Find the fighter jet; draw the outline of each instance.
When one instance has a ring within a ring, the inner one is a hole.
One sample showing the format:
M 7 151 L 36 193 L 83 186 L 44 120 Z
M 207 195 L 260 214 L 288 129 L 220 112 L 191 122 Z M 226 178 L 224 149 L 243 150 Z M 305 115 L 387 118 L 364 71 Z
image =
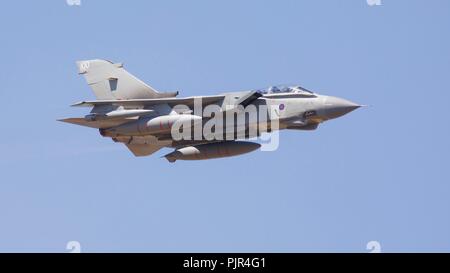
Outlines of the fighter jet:
M 123 143 L 136 156 L 148 156 L 165 147 L 175 149 L 164 156 L 170 163 L 179 160 L 200 160 L 233 156 L 249 153 L 261 147 L 260 143 L 247 141 L 263 134 L 285 129 L 292 130 L 315 130 L 322 122 L 340 117 L 360 107 L 360 105 L 338 97 L 321 95 L 297 85 L 287 86 L 273 86 L 269 88 L 227 93 L 217 95 L 177 98 L 178 92 L 159 92 L 125 70 L 122 64 L 97 59 L 77 62 L 78 72 L 83 75 L 98 100 L 77 102 L 71 106 L 80 107 L 92 107 L 90 113 L 83 117 L 61 119 L 60 121 L 98 129 L 102 137 L 111 138 L 114 142 Z

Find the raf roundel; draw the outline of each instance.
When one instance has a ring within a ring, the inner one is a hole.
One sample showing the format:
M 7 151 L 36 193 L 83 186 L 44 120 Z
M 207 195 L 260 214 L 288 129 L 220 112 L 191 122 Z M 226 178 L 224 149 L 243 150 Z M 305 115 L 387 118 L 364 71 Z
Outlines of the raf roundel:
M 279 110 L 284 110 L 285 106 L 284 104 L 280 104 L 279 106 Z

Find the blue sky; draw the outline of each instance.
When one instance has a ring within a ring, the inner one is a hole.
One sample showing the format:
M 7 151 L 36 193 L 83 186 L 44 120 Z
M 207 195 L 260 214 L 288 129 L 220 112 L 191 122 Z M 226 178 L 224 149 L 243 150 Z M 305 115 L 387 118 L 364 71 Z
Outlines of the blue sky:
M 68 241 L 79 241 L 84 252 L 213 252 L 367 252 L 366 243 L 376 239 L 384 252 L 450 251 L 450 177 L 448 173 L 450 145 L 450 106 L 450 2 L 445 0 L 382 0 L 382 6 L 368 6 L 365 0 L 339 1 L 261 1 L 257 0 L 197 1 L 157 1 L 81 0 L 81 6 L 68 6 L 64 0 L 38 1 L 4 1 L 0 10 L 1 51 L 0 94 L 2 105 L 0 145 L 0 251 L 64 252 Z M 163 150 L 151 157 L 135 158 L 123 147 L 99 136 L 96 130 L 56 122 L 57 118 L 83 116 L 88 109 L 70 108 L 72 102 L 95 98 L 83 78 L 76 74 L 75 60 L 102 58 L 125 63 L 126 69 L 159 90 L 180 90 L 182 96 L 244 90 L 282 83 L 298 83 L 319 93 L 341 97 L 370 106 L 324 124 L 314 132 L 282 131 L 279 150 L 272 152 L 256 152 L 238 157 L 217 160 L 169 163 L 159 157 L 170 151 Z

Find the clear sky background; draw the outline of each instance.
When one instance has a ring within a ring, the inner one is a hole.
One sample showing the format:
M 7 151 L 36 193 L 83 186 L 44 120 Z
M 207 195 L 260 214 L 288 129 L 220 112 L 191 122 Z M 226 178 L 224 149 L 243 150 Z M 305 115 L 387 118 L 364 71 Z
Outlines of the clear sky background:
M 330 0 L 290 1 L 231 0 L 223 1 L 147 1 L 81 0 L 81 6 L 68 6 L 64 0 L 32 1 L 2 1 L 0 12 L 0 98 L 2 104 L 0 130 L 0 251 L 66 252 L 67 241 L 79 241 L 84 252 L 114 251 L 165 252 L 366 252 L 366 242 L 377 240 L 383 252 L 412 251 L 450 251 L 450 121 L 450 0 L 382 0 L 382 6 L 368 6 L 365 0 L 334 1 Z M 238 157 L 206 161 L 181 161 L 171 164 L 159 157 L 171 151 L 165 149 L 150 157 L 136 158 L 123 146 L 101 137 L 96 130 L 58 122 L 58 118 L 84 116 L 89 109 L 68 107 L 73 102 L 95 98 L 83 78 L 77 74 L 75 60 L 102 58 L 124 63 L 127 70 L 159 90 L 181 90 L 180 97 L 259 88 L 281 83 L 298 83 L 318 93 L 342 97 L 371 107 L 360 109 L 344 117 L 324 124 L 314 132 L 282 131 L 279 149 L 274 152 L 255 152 Z

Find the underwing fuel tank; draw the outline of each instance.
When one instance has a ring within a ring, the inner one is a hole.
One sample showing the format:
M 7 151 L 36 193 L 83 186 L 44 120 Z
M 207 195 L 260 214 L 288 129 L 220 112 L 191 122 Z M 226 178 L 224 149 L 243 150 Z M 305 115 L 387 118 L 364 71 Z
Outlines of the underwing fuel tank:
M 261 145 L 257 143 L 242 141 L 231 141 L 227 142 L 221 142 L 189 146 L 177 149 L 171 153 L 164 156 L 170 162 L 174 162 L 177 160 L 201 160 L 217 158 L 229 157 L 243 154 L 251 152 L 261 147 Z
M 115 127 L 100 131 L 102 136 L 113 137 L 121 135 L 122 136 L 139 136 L 155 134 L 166 133 L 170 133 L 173 125 L 179 122 L 182 124 L 189 124 L 193 125 L 202 122 L 202 117 L 194 115 L 186 114 L 174 114 L 172 115 L 167 115 L 150 118 L 141 119 Z

